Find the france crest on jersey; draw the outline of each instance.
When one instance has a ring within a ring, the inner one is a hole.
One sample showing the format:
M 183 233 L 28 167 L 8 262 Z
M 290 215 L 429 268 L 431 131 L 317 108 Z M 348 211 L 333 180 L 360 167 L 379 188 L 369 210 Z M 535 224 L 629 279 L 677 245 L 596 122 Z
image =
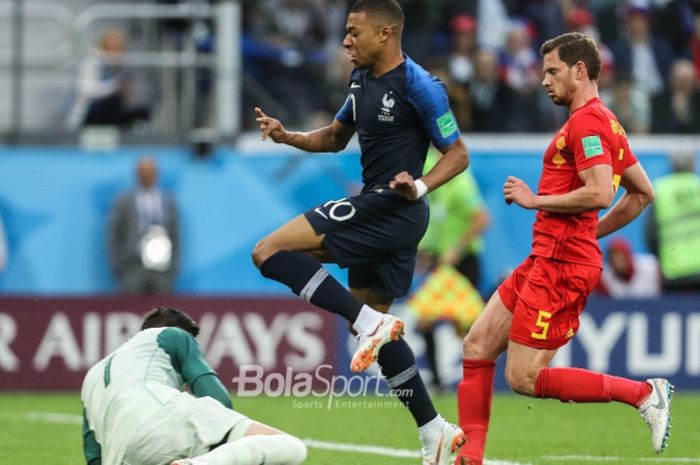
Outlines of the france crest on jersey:
M 415 178 L 421 176 L 426 154 L 431 140 L 438 149 L 444 149 L 459 138 L 460 130 L 450 109 L 445 85 L 408 57 L 403 63 L 380 77 L 373 77 L 368 70 L 354 70 L 350 78 L 348 98 L 337 114 L 336 119 L 343 124 L 355 126 L 362 152 L 363 181 L 366 188 L 387 184 L 398 172 L 407 171 Z

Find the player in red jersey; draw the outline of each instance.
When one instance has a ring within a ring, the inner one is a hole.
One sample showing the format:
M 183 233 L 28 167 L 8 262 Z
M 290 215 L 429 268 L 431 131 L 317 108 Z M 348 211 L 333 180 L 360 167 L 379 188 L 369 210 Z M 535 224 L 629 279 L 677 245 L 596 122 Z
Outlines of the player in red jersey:
M 636 381 L 582 369 L 548 367 L 557 350 L 577 333 L 579 317 L 589 295 L 598 282 L 602 267 L 602 255 L 597 239 L 618 230 L 638 216 L 654 197 L 652 185 L 628 145 L 625 132 L 615 116 L 598 97 L 597 82 L 601 65 L 600 55 L 593 40 L 581 33 L 568 33 L 545 42 L 542 47 L 544 78 L 542 84 L 555 104 L 569 107 L 569 119 L 554 137 L 544 155 L 543 170 L 536 196 L 521 179 L 510 175 L 503 186 L 506 202 L 537 211 L 533 232 L 533 251 L 494 294 L 464 340 L 463 353 L 464 376 L 458 387 L 459 425 L 469 438 L 456 463 L 463 465 L 481 465 L 489 422 L 495 361 L 502 352 L 507 351 L 506 378 L 513 391 L 527 396 L 558 399 L 564 402 L 622 402 L 637 408 L 651 429 L 654 449 L 659 453 L 666 447 L 670 425 L 669 405 L 673 387 L 664 378 Z M 626 192 L 599 221 L 598 210 L 610 206 L 620 185 Z

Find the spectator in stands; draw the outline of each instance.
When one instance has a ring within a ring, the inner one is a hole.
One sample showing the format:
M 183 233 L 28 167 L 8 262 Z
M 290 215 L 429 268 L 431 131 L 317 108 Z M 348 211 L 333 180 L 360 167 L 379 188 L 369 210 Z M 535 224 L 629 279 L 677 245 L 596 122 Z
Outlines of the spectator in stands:
M 402 42 L 405 52 L 414 60 L 419 63 L 425 63 L 429 61 L 433 50 L 433 37 L 439 25 L 441 10 L 440 2 L 433 0 L 401 0 L 401 4 L 404 11 L 405 19 Z
M 567 16 L 567 23 L 569 32 L 580 32 L 589 36 L 595 39 L 601 56 L 602 73 L 599 79 L 608 81 L 612 80 L 614 64 L 614 56 L 610 48 L 600 40 L 600 33 L 592 15 L 586 8 L 573 8 Z M 599 88 L 606 85 L 599 80 Z
M 572 2 L 569 0 L 564 1 L 560 0 L 522 0 L 508 2 L 516 7 L 511 9 L 511 16 L 522 16 L 527 18 L 532 23 L 535 34 L 532 38 L 535 47 L 539 48 L 545 39 L 567 32 L 566 16 L 566 12 Z
M 679 59 L 673 65 L 667 90 L 655 97 L 652 102 L 652 133 L 682 133 L 697 134 L 700 130 L 700 90 L 698 86 L 694 67 L 692 61 L 685 59 Z
M 450 28 L 452 32 L 452 48 L 448 57 L 448 69 L 450 81 L 460 85 L 467 85 L 473 75 L 473 57 L 476 50 L 476 23 L 472 16 L 466 15 L 459 15 L 450 20 Z
M 654 29 L 668 40 L 676 57 L 685 55 L 687 52 L 688 41 L 693 34 L 694 24 L 694 10 L 700 9 L 700 3 L 696 0 L 657 0 L 653 3 L 655 7 L 653 14 L 654 24 Z
M 256 13 L 251 15 L 251 31 L 244 43 L 244 56 L 254 64 L 253 69 L 262 85 L 257 91 L 268 95 L 258 97 L 257 100 L 272 100 L 271 106 L 281 107 L 293 126 L 306 126 L 311 116 L 318 110 L 324 108 L 323 93 L 318 91 L 319 82 L 323 82 L 329 60 L 326 41 L 328 33 L 322 10 L 315 0 L 265 0 L 251 7 Z
M 486 49 L 482 49 L 476 55 L 474 63 L 474 76 L 469 86 L 472 114 L 472 126 L 468 129 L 473 132 L 505 132 L 509 130 L 509 116 L 512 110 L 515 98 L 512 90 L 500 80 L 498 58 L 494 53 Z
M 136 171 L 138 187 L 120 196 L 116 202 L 111 213 L 109 228 L 109 245 L 112 267 L 119 282 L 121 291 L 131 294 L 161 294 L 171 292 L 178 269 L 180 250 L 178 215 L 174 197 L 158 188 L 158 169 L 154 158 L 144 156 L 138 162 Z
M 505 47 L 502 51 L 500 58 L 505 81 L 509 86 L 518 92 L 524 94 L 529 94 L 540 85 L 541 77 L 540 60 L 532 46 L 528 24 L 522 21 L 516 20 L 510 22 L 508 31 L 506 37 L 506 43 Z
M 513 131 L 526 132 L 537 132 L 537 102 L 541 79 L 541 61 L 533 49 L 528 24 L 522 21 L 511 21 L 506 37 L 506 45 L 500 54 L 500 63 L 504 81 L 513 91 L 514 100 L 509 117 L 511 123 L 509 129 Z
M 274 43 L 293 46 L 302 49 L 316 49 L 323 46 L 327 34 L 321 10 L 316 2 L 311 0 L 267 0 L 263 2 L 263 12 L 267 14 L 263 19 L 265 23 L 265 31 L 271 35 L 267 39 Z
M 610 108 L 618 116 L 618 120 L 626 131 L 637 134 L 645 134 L 650 131 L 652 114 L 651 101 L 648 96 L 639 86 L 635 86 L 631 77 L 624 71 L 615 72 L 615 77 L 612 83 Z
M 476 16 L 478 13 L 479 0 L 447 0 L 442 2 L 440 16 L 441 16 L 440 31 L 447 30 L 452 26 L 450 24 L 454 19 L 456 17 L 465 15 L 471 17 L 476 23 Z
M 695 13 L 693 25 L 694 23 L 693 33 L 689 40 L 689 48 L 690 56 L 694 64 L 695 69 L 697 78 L 700 78 L 700 13 Z
M 604 266 L 598 290 L 602 294 L 618 299 L 657 298 L 661 293 L 661 277 L 657 260 L 652 254 L 635 254 L 629 242 L 624 237 L 617 237 L 611 240 L 607 249 L 607 260 Z
M 654 185 L 656 200 L 647 217 L 647 246 L 658 258 L 661 268 L 663 289 L 668 292 L 687 291 L 700 292 L 700 178 L 695 171 L 696 165 L 694 152 L 687 151 L 673 154 L 671 160 L 673 170 L 671 174 L 656 179 Z
M 342 41 L 345 35 L 346 21 L 348 6 L 348 2 L 344 0 L 317 0 L 322 15 L 324 19 L 326 31 L 326 39 L 325 47 L 328 52 L 332 54 L 342 45 Z
M 79 66 L 75 101 L 68 117 L 68 126 L 73 129 L 83 126 L 100 125 L 127 127 L 138 121 L 148 120 L 149 112 L 148 107 L 132 105 L 131 98 L 134 93 L 134 82 L 132 77 L 122 64 L 122 58 L 126 48 L 126 38 L 122 32 L 113 29 L 105 32 L 100 38 L 97 52 L 84 59 Z
M 490 217 L 475 179 L 470 171 L 464 171 L 447 184 L 429 194 L 429 199 L 431 208 L 428 228 L 419 245 L 419 253 L 423 261 L 431 270 L 443 264 L 451 266 L 468 279 L 472 286 L 478 289 L 481 283 L 481 256 L 484 245 L 482 236 L 490 223 Z M 465 336 L 473 320 L 463 325 L 465 319 L 457 315 L 423 315 L 419 312 L 419 330 L 425 341 L 427 359 L 432 375 L 432 386 L 439 391 L 442 387 L 437 364 L 435 334 L 436 319 L 448 320 L 453 323 L 457 332 L 461 337 Z M 428 171 L 436 164 L 442 154 L 432 149 L 428 154 L 424 171 Z
M 649 99 L 663 91 L 664 81 L 668 76 L 674 56 L 668 41 L 662 36 L 652 34 L 651 26 L 650 9 L 640 6 L 631 6 L 628 10 L 626 20 L 626 37 L 620 39 L 613 47 L 613 52 L 615 56 L 615 65 L 617 70 L 632 77 L 633 84 L 641 90 Z
M 476 10 L 476 19 L 478 23 L 482 25 L 477 32 L 477 42 L 480 48 L 492 50 L 499 50 L 505 46 L 505 39 L 509 26 L 509 20 L 508 11 L 503 0 L 478 0 Z
M 449 27 L 452 33 L 451 38 L 451 48 L 444 60 L 444 70 L 431 68 L 430 72 L 440 78 L 446 84 L 451 107 L 460 127 L 469 128 L 472 124 L 472 117 L 468 85 L 474 74 L 474 66 L 473 61 L 476 48 L 476 23 L 472 16 L 461 14 L 454 17 L 449 23 Z
M 600 33 L 600 39 L 603 43 L 611 45 L 617 43 L 624 34 L 624 28 L 619 26 L 624 23 L 628 7 L 627 2 L 621 2 L 618 0 L 598 0 L 591 2 L 586 2 L 589 10 L 593 15 L 596 26 Z

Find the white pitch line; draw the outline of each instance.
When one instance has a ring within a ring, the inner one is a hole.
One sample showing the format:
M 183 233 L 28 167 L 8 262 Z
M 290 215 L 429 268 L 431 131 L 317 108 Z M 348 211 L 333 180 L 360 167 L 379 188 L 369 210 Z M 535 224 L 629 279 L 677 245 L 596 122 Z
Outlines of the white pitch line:
M 368 454 L 389 457 L 412 459 L 420 458 L 420 454 L 417 450 L 396 448 L 380 446 L 340 443 L 324 441 L 307 438 L 302 441 L 310 448 Z M 700 457 L 695 458 L 689 457 L 627 457 L 583 455 L 544 455 L 543 460 L 574 460 L 596 462 L 618 462 L 630 460 L 654 463 L 700 464 Z M 83 420 L 81 415 L 52 412 L 32 411 L 22 412 L 22 417 L 28 421 L 76 425 L 82 425 Z M 530 465 L 532 464 L 493 459 L 485 459 L 485 465 Z M 0 414 L 0 416 L 10 416 L 7 414 Z
M 83 425 L 83 417 L 80 415 L 74 415 L 69 413 L 47 412 L 34 412 L 30 411 L 28 412 L 17 412 L 21 414 L 21 418 L 26 421 L 34 421 L 40 423 L 57 423 L 63 425 Z M 17 416 L 7 413 L 0 413 L 0 417 L 7 418 L 17 418 Z
M 340 443 L 323 441 L 307 438 L 302 440 L 307 446 L 311 448 L 347 452 L 359 453 L 401 458 L 421 458 L 421 454 L 417 450 L 393 448 L 389 447 L 367 445 Z
M 549 460 L 573 460 L 597 462 L 614 462 L 630 460 L 657 463 L 677 463 L 700 464 L 700 457 L 696 458 L 686 457 L 630 457 L 608 456 L 578 455 L 545 455 L 542 459 Z
M 420 452 L 416 450 L 387 447 L 381 446 L 352 444 L 323 441 L 307 438 L 302 441 L 310 448 L 347 452 L 368 454 L 389 457 L 413 459 L 421 458 Z M 24 419 L 28 421 L 77 425 L 82 425 L 83 420 L 82 416 L 78 415 L 49 412 L 33 411 L 23 412 Z M 532 465 L 514 462 L 499 460 L 484 460 L 485 465 Z
M 421 458 L 421 454 L 417 450 L 394 448 L 390 447 L 366 445 L 342 443 L 323 441 L 307 438 L 302 441 L 310 448 L 347 452 L 359 453 L 384 456 L 388 457 L 416 459 Z M 499 460 L 485 460 L 484 465 L 532 465 L 522 463 Z
M 51 412 L 31 411 L 23 412 L 24 418 L 29 421 L 33 421 L 47 423 L 53 423 L 77 425 L 82 425 L 84 419 L 79 415 Z

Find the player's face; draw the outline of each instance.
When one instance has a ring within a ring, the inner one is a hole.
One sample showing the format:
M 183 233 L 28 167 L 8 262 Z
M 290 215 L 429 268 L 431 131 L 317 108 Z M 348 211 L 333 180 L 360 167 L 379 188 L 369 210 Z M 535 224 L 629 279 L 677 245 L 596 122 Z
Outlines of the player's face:
M 346 25 L 346 35 L 343 41 L 343 45 L 347 51 L 351 61 L 356 68 L 363 69 L 371 67 L 374 63 L 381 45 L 381 39 L 380 28 L 368 20 L 366 13 L 349 13 Z
M 569 106 L 573 99 L 573 95 L 576 90 L 574 72 L 574 67 L 570 67 L 563 61 L 559 58 L 559 54 L 557 48 L 543 57 L 543 64 L 544 78 L 542 82 L 543 87 L 546 89 L 549 96 L 556 105 Z

